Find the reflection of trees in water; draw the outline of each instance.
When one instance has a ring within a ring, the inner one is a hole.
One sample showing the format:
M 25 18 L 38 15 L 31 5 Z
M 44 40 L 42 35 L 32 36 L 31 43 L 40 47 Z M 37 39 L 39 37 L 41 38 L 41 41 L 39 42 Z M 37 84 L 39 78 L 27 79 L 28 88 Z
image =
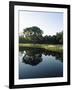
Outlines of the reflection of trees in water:
M 54 56 L 56 59 L 57 60 L 61 60 L 59 61 L 63 62 L 63 53 L 59 53 L 53 52 L 46 50 L 45 49 L 43 53 L 45 56 L 50 55 Z
M 63 62 L 63 53 L 58 53 L 47 51 L 49 50 L 35 48 L 25 48 L 19 51 L 23 53 L 25 51 L 23 58 L 23 62 L 27 64 L 29 64 L 33 66 L 39 64 L 41 61 L 42 63 L 42 54 L 46 55 L 44 56 L 50 55 L 54 56 L 56 59 L 57 60 L 61 60 L 59 61 Z M 23 50 L 24 50 L 24 51 L 23 52 Z
M 42 61 L 42 58 L 40 56 L 32 57 L 31 57 L 27 55 L 24 57 L 23 58 L 23 62 L 27 64 L 29 64 L 33 66 L 37 65 L 38 64 Z
M 23 58 L 23 62 L 27 64 L 29 64 L 33 66 L 34 66 L 38 64 L 42 61 L 42 55 L 43 54 L 39 53 L 40 49 L 28 49 L 30 50 L 26 50 L 26 53 Z

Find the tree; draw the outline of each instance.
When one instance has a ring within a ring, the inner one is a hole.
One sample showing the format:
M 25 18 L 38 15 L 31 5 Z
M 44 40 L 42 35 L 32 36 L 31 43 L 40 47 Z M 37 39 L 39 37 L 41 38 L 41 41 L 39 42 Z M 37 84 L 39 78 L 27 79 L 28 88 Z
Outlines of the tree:
M 35 43 L 43 39 L 42 38 L 43 31 L 39 28 L 35 26 L 32 26 L 34 27 L 30 27 L 23 30 L 25 31 L 23 32 L 26 39 L 33 41 L 33 43 Z
M 57 43 L 62 44 L 63 44 L 63 31 L 58 33 L 57 32 L 56 37 Z
M 21 36 L 19 38 L 19 43 L 34 43 L 45 44 L 43 43 L 48 44 L 63 44 L 63 31 L 61 32 L 57 32 L 56 35 L 50 36 L 52 35 L 48 35 L 42 36 L 43 32 L 40 28 L 36 26 L 32 26 L 32 27 L 25 28 L 23 32 L 24 36 L 25 37 Z

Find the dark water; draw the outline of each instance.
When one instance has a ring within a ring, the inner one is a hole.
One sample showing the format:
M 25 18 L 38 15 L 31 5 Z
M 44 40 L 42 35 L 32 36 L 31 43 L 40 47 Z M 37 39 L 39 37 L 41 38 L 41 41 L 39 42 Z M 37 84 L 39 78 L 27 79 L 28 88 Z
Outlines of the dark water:
M 36 78 L 46 78 L 50 77 L 48 78 L 53 77 L 62 77 L 63 75 L 63 54 L 62 53 L 58 53 L 50 52 L 44 49 L 40 49 L 28 48 L 20 48 L 19 53 L 19 79 L 23 79 Z

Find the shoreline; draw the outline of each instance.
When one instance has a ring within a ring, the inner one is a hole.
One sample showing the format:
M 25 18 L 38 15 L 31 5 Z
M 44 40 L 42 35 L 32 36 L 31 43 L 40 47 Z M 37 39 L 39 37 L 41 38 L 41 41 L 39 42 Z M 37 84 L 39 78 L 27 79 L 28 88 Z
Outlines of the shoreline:
M 27 44 L 19 43 L 19 48 L 22 47 L 20 48 L 24 47 L 23 48 L 25 47 L 28 48 L 26 47 L 31 48 L 38 48 L 45 49 L 49 51 L 61 53 L 63 52 L 63 45 L 58 45 L 60 44 L 56 45 L 54 45 L 50 44 L 52 45 L 48 44 Z

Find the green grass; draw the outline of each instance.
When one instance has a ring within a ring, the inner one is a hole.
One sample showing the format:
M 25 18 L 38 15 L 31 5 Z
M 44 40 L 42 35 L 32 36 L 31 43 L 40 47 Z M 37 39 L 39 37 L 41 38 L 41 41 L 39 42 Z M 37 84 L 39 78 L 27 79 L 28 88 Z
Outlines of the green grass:
M 43 44 L 25 44 L 21 43 L 20 42 L 19 47 L 23 47 L 36 48 L 40 48 L 45 49 L 49 51 L 56 52 L 63 52 L 63 46 L 61 45 L 55 45 Z

